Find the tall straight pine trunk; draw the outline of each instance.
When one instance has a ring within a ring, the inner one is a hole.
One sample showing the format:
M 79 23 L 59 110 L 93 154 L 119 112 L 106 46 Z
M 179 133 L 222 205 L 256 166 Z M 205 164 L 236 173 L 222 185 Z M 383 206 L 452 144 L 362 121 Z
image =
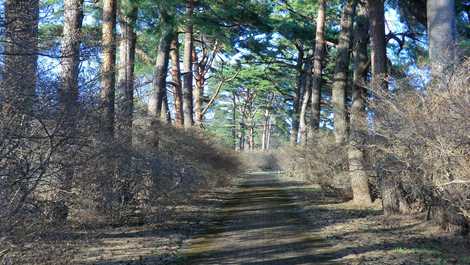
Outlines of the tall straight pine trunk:
M 369 36 L 368 32 L 369 28 L 369 24 L 366 6 L 362 4 L 359 4 L 356 19 L 356 26 L 354 32 L 353 62 L 354 68 L 352 91 L 352 101 L 350 119 L 350 132 L 348 152 L 349 170 L 351 181 L 351 185 L 353 193 L 353 201 L 359 205 L 367 205 L 372 203 L 369 187 L 368 176 L 365 167 L 364 148 L 366 137 L 368 132 L 367 119 L 367 114 L 365 109 L 366 89 L 365 81 L 368 71 L 368 49 L 367 51 Z
M 137 16 L 138 7 L 129 0 L 121 2 L 120 13 L 120 17 L 119 21 L 121 30 L 121 37 L 119 47 L 119 66 L 117 84 L 117 106 L 118 110 L 117 117 L 117 139 L 121 148 L 119 155 L 119 160 L 117 166 L 118 193 L 120 204 L 127 204 L 132 198 L 132 193 L 130 189 L 131 184 L 130 181 L 132 173 L 132 157 L 128 155 L 132 149 L 132 138 L 134 102 L 134 73 L 136 45 L 136 38 L 135 27 Z
M 386 50 L 385 33 L 384 0 L 368 0 L 369 17 L 370 21 L 371 47 L 372 89 L 380 90 L 385 94 L 388 90 L 388 85 L 386 80 L 387 74 L 387 61 Z M 400 199 L 398 187 L 398 182 L 392 175 L 387 175 L 382 177 L 381 185 L 384 214 L 387 215 L 397 214 L 400 212 L 399 201 Z
M 346 143 L 348 135 L 347 128 L 346 97 L 346 90 L 348 83 L 348 70 L 349 70 L 351 39 L 353 22 L 353 18 L 357 4 L 357 0 L 348 0 L 345 4 L 341 18 L 341 30 L 337 47 L 338 52 L 333 80 L 332 95 L 332 101 L 334 116 L 334 125 L 335 129 L 334 134 L 336 143 L 339 145 L 343 145 Z
M 152 119 L 156 120 L 160 119 L 163 101 L 164 96 L 166 92 L 166 79 L 168 71 L 169 59 L 170 46 L 173 32 L 172 28 L 169 24 L 169 17 L 167 13 L 163 10 L 160 11 L 161 17 L 160 21 L 161 35 L 156 51 L 157 56 L 155 66 L 154 73 L 153 90 L 149 99 L 148 112 Z
M 172 64 L 171 69 L 171 73 L 173 85 L 173 98 L 175 114 L 175 125 L 178 127 L 184 127 L 183 104 L 183 98 L 181 78 L 180 62 L 179 57 L 179 52 L 178 33 L 175 33 L 171 42 L 170 51 L 170 56 Z
M 326 18 L 326 0 L 320 0 L 319 3 L 316 25 L 315 50 L 314 50 L 312 75 L 311 86 L 311 131 L 318 130 L 320 123 L 320 114 L 321 92 L 322 75 L 323 69 L 323 64 L 325 53 L 325 35 L 324 30 Z
M 114 139 L 115 113 L 115 74 L 116 52 L 116 44 L 115 39 L 117 4 L 117 0 L 103 0 L 102 35 L 102 53 L 101 76 L 101 100 L 100 104 L 101 120 L 100 137 L 101 145 L 105 160 L 102 164 L 103 169 L 100 173 L 99 185 L 102 198 L 100 208 L 106 212 L 110 210 L 114 199 L 112 188 L 115 164 L 113 152 L 109 149 L 113 145 Z
M 66 138 L 64 142 L 65 144 L 61 152 L 64 166 L 61 172 L 60 184 L 61 188 L 64 192 L 58 195 L 58 203 L 56 209 L 64 212 L 68 212 L 67 197 L 72 187 L 73 178 L 75 173 L 74 166 L 67 163 L 72 163 L 75 153 L 76 141 L 78 136 L 77 134 L 76 121 L 79 104 L 78 99 L 79 91 L 78 84 L 80 56 L 81 31 L 83 16 L 83 0 L 66 0 L 64 3 L 64 22 L 61 46 L 60 77 L 59 96 L 62 123 L 61 124 L 61 129 Z M 54 221 L 58 223 L 66 223 L 67 214 L 54 213 L 54 216 L 61 217 Z
M 74 123 L 75 113 L 78 103 L 78 83 L 80 56 L 81 31 L 83 16 L 83 0 L 64 0 L 64 22 L 61 47 L 60 77 L 61 81 L 59 89 L 59 93 L 61 108 L 66 119 Z
M 183 102 L 184 124 L 184 128 L 187 129 L 192 127 L 194 123 L 193 116 L 193 62 L 192 58 L 193 44 L 193 25 L 192 18 L 194 7 L 194 0 L 186 0 L 186 19 L 187 19 L 185 27 L 184 40 L 183 68 Z
M 102 35 L 102 53 L 101 76 L 101 98 L 102 126 L 101 133 L 105 142 L 112 142 L 114 137 L 115 110 L 114 106 L 115 100 L 115 74 L 116 52 L 116 40 L 115 36 L 116 26 L 116 13 L 117 4 L 116 0 L 103 0 Z
M 299 126 L 300 104 L 301 98 L 301 94 L 303 90 L 303 87 L 305 83 L 305 74 L 303 73 L 304 67 L 303 69 L 304 59 L 304 50 L 300 45 L 296 45 L 298 52 L 297 56 L 298 56 L 296 65 L 297 75 L 297 80 L 296 89 L 293 96 L 293 100 L 292 121 L 292 126 L 290 136 L 290 142 L 292 145 L 296 145 L 298 140 Z

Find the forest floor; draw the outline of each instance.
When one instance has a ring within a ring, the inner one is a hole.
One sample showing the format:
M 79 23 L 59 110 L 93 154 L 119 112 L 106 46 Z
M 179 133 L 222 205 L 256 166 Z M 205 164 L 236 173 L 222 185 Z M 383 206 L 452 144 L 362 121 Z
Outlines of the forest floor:
M 90 230 L 68 230 L 51 232 L 39 240 L 22 244 L 21 249 L 10 259 L 11 264 L 85 264 L 114 265 L 123 264 L 142 265 L 146 264 L 205 265 L 223 265 L 227 264 L 262 265 L 343 264 L 398 264 L 402 265 L 421 264 L 435 265 L 448 264 L 470 264 L 470 243 L 468 238 L 458 237 L 443 233 L 419 216 L 415 218 L 405 217 L 384 218 L 379 207 L 362 209 L 322 192 L 318 187 L 276 175 L 252 174 L 239 179 L 239 184 L 229 189 L 218 189 L 206 193 L 190 203 L 173 208 L 170 214 L 155 224 Z

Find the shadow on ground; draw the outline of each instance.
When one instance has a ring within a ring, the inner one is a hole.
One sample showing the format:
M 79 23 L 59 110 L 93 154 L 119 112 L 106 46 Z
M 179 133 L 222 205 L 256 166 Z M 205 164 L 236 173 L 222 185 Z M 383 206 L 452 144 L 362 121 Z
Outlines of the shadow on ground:
M 399 263 L 362 263 L 360 255 L 364 253 L 392 250 L 409 251 L 419 246 L 434 243 L 424 238 L 409 240 L 399 240 L 395 238 L 383 243 L 371 242 L 363 244 L 346 245 L 338 243 L 350 233 L 387 233 L 389 228 L 394 231 L 412 229 L 414 225 L 380 229 L 367 227 L 360 231 L 337 233 L 335 238 L 320 234 L 325 228 L 342 224 L 365 217 L 373 217 L 379 215 L 380 211 L 349 209 L 328 209 L 320 206 L 325 204 L 342 203 L 337 198 L 326 196 L 320 191 L 298 182 L 283 181 L 274 175 L 246 175 L 236 191 L 230 194 L 218 194 L 219 199 L 223 199 L 216 211 L 216 218 L 205 221 L 204 229 L 199 229 L 178 253 L 176 257 L 166 257 L 156 249 L 151 254 L 143 252 L 139 245 L 135 245 L 131 256 L 114 256 L 106 261 L 85 263 L 105 265 L 130 264 L 219 265 L 280 265 L 333 264 L 403 264 Z M 163 231 L 149 231 L 103 234 L 102 238 L 106 239 L 143 237 L 155 242 Z M 189 230 L 191 225 L 199 225 L 196 219 L 204 217 L 188 213 L 186 221 L 184 215 L 173 225 L 178 226 L 185 224 Z M 202 200 L 192 205 L 198 207 L 209 207 L 206 201 Z M 408 264 L 431 264 L 409 262 Z M 168 232 L 177 227 L 172 227 Z

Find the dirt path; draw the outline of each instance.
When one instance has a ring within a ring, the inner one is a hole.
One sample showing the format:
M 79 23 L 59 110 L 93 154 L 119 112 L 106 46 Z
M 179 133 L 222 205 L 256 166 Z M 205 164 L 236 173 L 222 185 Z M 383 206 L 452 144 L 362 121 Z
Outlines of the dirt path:
M 205 235 L 191 240 L 182 251 L 183 257 L 179 264 L 204 265 L 215 265 L 238 264 L 249 265 L 330 264 L 343 264 L 335 261 L 334 248 L 325 240 L 315 235 L 302 213 L 305 202 L 298 198 L 293 199 L 293 195 L 299 188 L 293 183 L 282 181 L 274 175 L 251 175 L 242 181 L 240 188 L 225 204 L 220 222 L 216 225 Z

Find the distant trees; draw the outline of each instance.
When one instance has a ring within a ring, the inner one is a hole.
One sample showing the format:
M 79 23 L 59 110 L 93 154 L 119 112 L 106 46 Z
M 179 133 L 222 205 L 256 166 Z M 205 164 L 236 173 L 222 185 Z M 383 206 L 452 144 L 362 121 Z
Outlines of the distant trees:
M 355 203 L 365 205 L 372 203 L 372 180 L 377 180 L 385 214 L 398 214 L 411 196 L 402 177 L 377 169 L 377 178 L 372 178 L 372 168 L 380 165 L 371 157 L 372 149 L 386 141 L 376 131 L 377 121 L 383 118 L 367 103 L 376 104 L 398 92 L 400 78 L 409 74 L 405 67 L 387 58 L 387 45 L 395 52 L 406 48 L 407 54 L 399 54 L 411 65 L 425 48 L 410 22 L 405 32 L 386 32 L 384 0 L 306 1 L 243 1 L 237 6 L 233 2 L 208 0 L 160 1 L 103 0 L 98 4 L 80 0 L 51 1 L 50 5 L 65 12 L 54 12 L 53 22 L 39 21 L 40 1 L 5 0 L 4 42 L 1 87 L 2 116 L 12 118 L 2 120 L 2 138 L 13 139 L 5 150 L 6 161 L 0 156 L 0 174 L 11 176 L 16 172 L 40 172 L 44 168 L 52 169 L 46 180 L 61 189 L 50 196 L 62 203 L 61 193 L 73 195 L 80 184 L 96 191 L 93 200 L 101 209 L 113 211 L 128 204 L 138 204 L 137 200 L 151 200 L 147 189 L 154 188 L 167 180 L 160 178 L 166 162 L 159 161 L 162 150 L 184 150 L 188 134 L 201 135 L 207 133 L 225 137 L 221 142 L 239 151 L 269 150 L 290 142 L 292 153 L 342 152 L 338 155 L 305 155 L 301 160 L 305 169 L 321 161 L 329 176 L 343 176 L 342 180 L 347 181 Z M 433 83 L 452 69 L 457 57 L 454 0 L 427 1 L 427 26 L 429 33 L 429 54 Z M 421 1 L 390 2 L 390 8 L 401 7 L 406 10 L 425 3 Z M 29 162 L 11 163 L 11 157 L 20 161 L 23 154 L 29 154 L 31 160 L 42 161 L 35 171 Z M 60 63 L 57 76 L 41 71 L 50 62 Z M 102 15 L 101 20 L 81 22 L 89 9 Z M 31 193 L 42 184 L 25 181 L 24 194 Z M 54 153 L 48 156 L 30 151 L 39 145 Z M 167 141 L 160 137 L 169 131 L 182 139 Z M 399 16 L 408 19 L 415 15 L 421 24 L 423 15 L 410 12 Z M 96 168 L 83 167 L 84 173 L 74 170 L 92 160 Z M 33 179 L 26 173 L 22 173 L 22 179 Z M 167 162 L 173 159 L 172 154 L 166 154 Z M 38 55 L 45 55 L 38 65 Z M 45 138 L 52 147 L 45 148 Z M 10 147 L 17 151 L 12 157 Z M 384 115 L 392 123 L 394 118 Z

